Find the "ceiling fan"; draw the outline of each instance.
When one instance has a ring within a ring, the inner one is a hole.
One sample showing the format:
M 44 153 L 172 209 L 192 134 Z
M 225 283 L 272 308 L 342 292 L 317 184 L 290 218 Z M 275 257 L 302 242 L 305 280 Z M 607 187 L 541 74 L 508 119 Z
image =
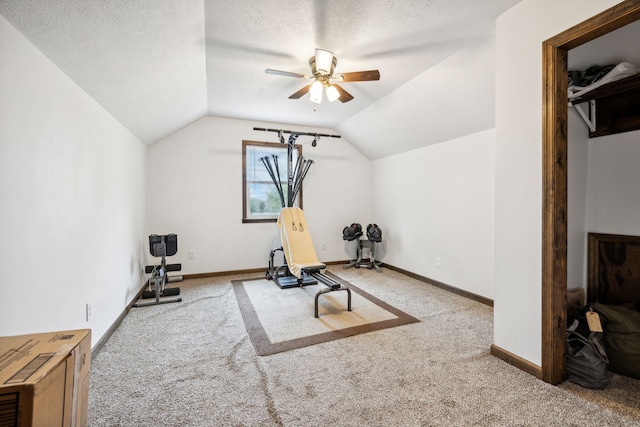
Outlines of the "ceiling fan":
M 337 99 L 344 103 L 353 99 L 353 96 L 336 83 L 349 82 L 380 80 L 380 74 L 378 70 L 363 71 L 344 73 L 333 75 L 337 60 L 333 53 L 322 49 L 315 49 L 315 55 L 309 59 L 309 64 L 311 68 L 311 75 L 302 74 L 291 72 L 268 69 L 264 70 L 267 74 L 271 74 L 289 77 L 308 79 L 315 81 L 305 86 L 290 96 L 289 99 L 298 99 L 309 92 L 310 100 L 317 103 L 321 103 L 323 89 L 325 90 L 327 98 L 331 102 Z

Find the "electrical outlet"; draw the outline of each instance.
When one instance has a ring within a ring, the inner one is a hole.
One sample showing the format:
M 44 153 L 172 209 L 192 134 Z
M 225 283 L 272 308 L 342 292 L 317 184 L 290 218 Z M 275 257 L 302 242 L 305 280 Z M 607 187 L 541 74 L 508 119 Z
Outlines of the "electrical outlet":
M 191 249 L 190 249 L 188 253 L 188 258 L 194 260 L 192 259 L 196 259 L 196 254 L 195 250 Z
M 435 267 L 440 268 L 441 266 L 441 258 L 439 257 L 435 257 Z
M 88 322 L 91 320 L 92 316 L 92 303 L 90 302 L 85 303 L 86 320 Z
M 326 250 L 326 242 L 322 242 L 322 250 Z

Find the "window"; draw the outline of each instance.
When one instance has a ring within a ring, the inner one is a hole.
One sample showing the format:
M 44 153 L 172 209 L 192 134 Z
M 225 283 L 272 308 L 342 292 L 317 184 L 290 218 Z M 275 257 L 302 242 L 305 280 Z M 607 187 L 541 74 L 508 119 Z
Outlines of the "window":
M 261 158 L 269 157 L 274 170 L 276 169 L 275 161 L 272 156 L 277 156 L 277 169 L 282 187 L 285 204 L 287 199 L 288 163 L 287 154 L 287 144 L 249 141 L 243 141 L 243 223 L 262 222 L 275 222 L 282 208 L 281 198 L 277 189 Z M 302 155 L 302 147 L 297 144 L 293 154 L 293 165 L 297 163 L 297 158 Z M 300 190 L 296 205 L 302 207 L 302 190 Z

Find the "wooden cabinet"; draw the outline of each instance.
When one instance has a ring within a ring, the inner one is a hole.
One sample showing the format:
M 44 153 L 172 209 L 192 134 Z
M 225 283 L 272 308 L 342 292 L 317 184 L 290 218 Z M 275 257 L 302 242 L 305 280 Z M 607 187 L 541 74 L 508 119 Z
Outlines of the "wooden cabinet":
M 0 427 L 46 427 L 53 426 L 76 427 L 86 427 L 88 420 L 88 399 L 91 350 L 91 331 L 87 329 L 5 337 L 0 337 Z

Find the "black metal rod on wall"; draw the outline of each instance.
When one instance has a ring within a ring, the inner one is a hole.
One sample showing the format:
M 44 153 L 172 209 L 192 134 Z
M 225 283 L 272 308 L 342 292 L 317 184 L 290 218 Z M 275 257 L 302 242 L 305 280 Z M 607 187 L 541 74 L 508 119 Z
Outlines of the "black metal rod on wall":
M 337 138 L 341 138 L 341 135 L 336 135 L 326 134 L 307 132 L 295 131 L 279 129 L 265 128 L 254 127 L 253 130 L 260 131 L 273 132 L 281 134 L 292 134 L 308 136 L 328 137 Z
M 294 197 L 293 190 L 294 186 L 293 181 L 294 180 L 293 173 L 293 151 L 295 146 L 295 142 L 298 137 L 298 134 L 291 134 L 288 141 L 288 148 L 287 152 L 288 158 L 288 188 L 287 186 L 288 194 L 288 203 L 287 207 L 293 207 L 294 203 Z

